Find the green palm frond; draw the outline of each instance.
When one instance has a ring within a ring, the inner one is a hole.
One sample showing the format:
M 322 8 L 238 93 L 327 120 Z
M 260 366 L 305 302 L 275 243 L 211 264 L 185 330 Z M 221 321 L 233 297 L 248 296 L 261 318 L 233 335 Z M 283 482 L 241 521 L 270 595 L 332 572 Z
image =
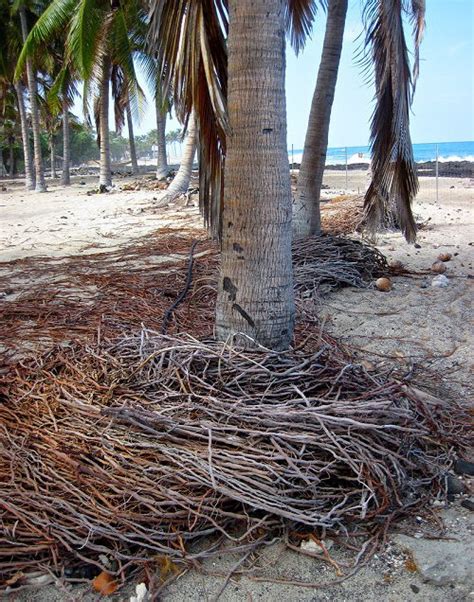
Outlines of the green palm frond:
M 66 42 L 66 47 L 71 61 L 76 65 L 83 79 L 88 79 L 92 77 L 94 65 L 100 62 L 100 52 L 101 46 L 107 42 L 107 26 L 110 22 L 107 18 L 107 12 L 100 0 L 80 0 L 78 5 L 72 16 Z
M 26 65 L 27 58 L 33 57 L 38 51 L 58 33 L 66 28 L 77 5 L 77 0 L 54 0 L 46 9 L 39 18 L 31 30 L 19 56 L 14 76 L 15 80 L 20 79 Z
M 402 0 L 368 0 L 364 14 L 367 28 L 366 45 L 370 48 L 375 71 L 376 105 L 371 124 L 372 168 L 372 181 L 365 195 L 365 210 L 367 226 L 373 231 L 377 230 L 392 207 L 396 208 L 397 216 L 401 229 L 408 241 L 414 241 L 416 237 L 416 226 L 411 207 L 412 201 L 418 190 L 418 184 L 409 129 L 409 115 L 413 92 L 413 86 L 407 47 L 404 34 L 402 15 L 405 7 Z M 420 41 L 421 37 L 417 37 L 416 44 Z M 414 2 L 418 7 L 421 2 Z

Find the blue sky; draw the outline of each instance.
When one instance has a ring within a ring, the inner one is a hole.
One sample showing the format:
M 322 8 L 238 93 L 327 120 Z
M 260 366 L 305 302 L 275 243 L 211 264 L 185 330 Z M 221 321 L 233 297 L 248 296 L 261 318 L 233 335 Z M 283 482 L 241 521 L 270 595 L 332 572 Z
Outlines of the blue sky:
M 412 142 L 433 142 L 474 140 L 474 0 L 426 0 L 426 31 L 421 50 L 421 71 L 414 103 L 411 124 Z M 358 37 L 362 30 L 361 13 L 362 0 L 349 0 L 349 8 L 342 56 L 329 136 L 329 147 L 367 145 L 369 134 L 369 122 L 373 107 L 373 88 L 365 83 L 355 56 L 360 46 Z M 310 105 L 317 74 L 325 23 L 325 14 L 320 10 L 317 19 L 317 25 L 303 53 L 298 57 L 288 48 L 287 75 L 288 148 L 293 144 L 295 149 L 303 147 Z M 137 133 L 143 133 L 155 127 L 153 105 L 151 101 L 137 129 Z M 178 122 L 169 122 L 169 130 L 178 127 Z

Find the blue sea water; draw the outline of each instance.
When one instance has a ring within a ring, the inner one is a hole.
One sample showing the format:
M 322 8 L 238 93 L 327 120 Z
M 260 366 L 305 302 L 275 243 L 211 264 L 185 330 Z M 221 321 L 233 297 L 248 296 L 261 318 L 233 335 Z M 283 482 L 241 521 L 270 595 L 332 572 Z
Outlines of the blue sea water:
M 469 161 L 474 162 L 474 141 L 465 141 L 463 142 L 423 143 L 413 144 L 414 157 L 416 162 L 434 161 L 438 152 L 439 162 L 456 161 Z M 346 157 L 348 163 L 370 163 L 370 151 L 368 146 L 354 146 L 348 147 L 328 148 L 326 162 L 328 165 L 343 164 L 346 162 Z M 300 163 L 303 151 L 303 149 L 289 149 L 289 160 Z

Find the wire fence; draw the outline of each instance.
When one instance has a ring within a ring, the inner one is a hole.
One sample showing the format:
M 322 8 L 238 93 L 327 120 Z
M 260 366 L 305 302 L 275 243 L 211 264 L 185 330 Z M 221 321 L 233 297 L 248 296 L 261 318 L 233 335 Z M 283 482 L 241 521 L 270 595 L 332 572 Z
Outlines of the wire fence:
M 460 187 L 466 188 L 474 187 L 474 143 L 468 143 L 450 144 L 432 144 L 414 145 L 414 153 L 421 194 L 428 199 L 439 201 L 441 195 L 445 196 Z M 364 194 L 371 180 L 371 158 L 369 149 L 365 147 L 343 147 L 328 149 L 323 182 L 322 198 L 336 195 L 359 195 Z M 299 170 L 303 153 L 302 149 L 295 149 L 293 145 L 288 152 L 290 165 L 295 171 Z

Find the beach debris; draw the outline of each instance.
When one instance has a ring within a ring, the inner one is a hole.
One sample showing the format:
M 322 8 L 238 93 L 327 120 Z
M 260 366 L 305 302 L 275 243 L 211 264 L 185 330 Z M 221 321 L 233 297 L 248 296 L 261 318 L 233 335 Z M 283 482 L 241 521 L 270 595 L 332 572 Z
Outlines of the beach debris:
M 466 460 L 461 459 L 457 459 L 454 464 L 453 468 L 455 473 L 459 475 L 463 475 L 474 476 L 474 463 Z
M 403 267 L 403 263 L 399 260 L 394 259 L 390 261 L 389 260 L 388 266 L 392 269 L 396 271 L 402 270 L 404 266 Z
M 380 542 L 385 538 L 385 524 L 397 516 L 418 515 L 431 496 L 440 496 L 446 487 L 445 467 L 467 450 L 470 440 L 467 409 L 452 400 L 424 399 L 413 387 L 393 379 L 384 367 L 368 372 L 343 348 L 313 322 L 302 320 L 294 348 L 284 353 L 266 350 L 242 351 L 231 344 L 199 339 L 189 335 L 167 336 L 145 329 L 109 340 L 64 345 L 16 365 L 2 378 L 5 402 L 0 405 L 0 479 L 7 504 L 2 513 L 2 528 L 16 536 L 4 542 L 5 554 L 0 559 L 0 585 L 18 571 L 28 572 L 66 557 L 69 567 L 89 561 L 104 571 L 94 579 L 94 588 L 107 596 L 118 586 L 112 574 L 101 565 L 100 555 L 131 567 L 142 566 L 145 558 L 165 557 L 168 566 L 181 568 L 222 553 L 209 536 L 215 534 L 226 538 L 226 546 L 258 545 L 292 535 L 296 523 L 312 532 L 324 525 L 328 532 L 361 526 Z M 249 540 L 235 540 L 236 527 L 250 533 Z M 417 450 L 413 455 L 400 453 L 401 449 Z M 409 475 L 409 495 L 404 494 L 407 484 L 405 475 Z M 15 553 L 14 567 L 8 557 Z
M 117 583 L 112 575 L 105 571 L 103 571 L 93 579 L 92 583 L 94 590 L 101 594 L 105 596 L 112 595 L 117 589 Z
M 461 501 L 461 506 L 465 508 L 470 511 L 474 511 L 474 500 L 472 499 L 465 499 Z
M 376 280 L 375 285 L 378 290 L 383 292 L 387 292 L 391 290 L 392 286 L 391 280 L 389 278 L 385 277 L 381 277 Z
M 442 262 L 447 262 L 451 260 L 452 258 L 452 254 L 445 252 L 446 253 L 441 253 L 439 254 L 437 259 Z
M 441 274 L 432 279 L 431 286 L 437 288 L 444 288 L 449 286 L 449 280 L 445 275 Z
M 431 271 L 438 274 L 443 274 L 446 270 L 447 269 L 445 264 L 441 261 L 437 261 L 433 263 L 431 267 Z
M 313 553 L 314 554 L 319 554 L 323 555 L 325 550 L 328 551 L 332 548 L 334 542 L 332 539 L 328 539 L 322 540 L 318 543 L 314 538 L 310 537 L 310 538 L 301 542 L 300 546 L 301 550 Z
M 145 583 L 140 583 L 136 585 L 135 590 L 136 595 L 131 596 L 130 598 L 130 602 L 148 602 L 149 598 L 149 596 L 147 588 Z
M 453 475 L 448 474 L 446 478 L 447 494 L 450 495 L 457 495 L 468 492 L 466 486 L 461 479 Z

